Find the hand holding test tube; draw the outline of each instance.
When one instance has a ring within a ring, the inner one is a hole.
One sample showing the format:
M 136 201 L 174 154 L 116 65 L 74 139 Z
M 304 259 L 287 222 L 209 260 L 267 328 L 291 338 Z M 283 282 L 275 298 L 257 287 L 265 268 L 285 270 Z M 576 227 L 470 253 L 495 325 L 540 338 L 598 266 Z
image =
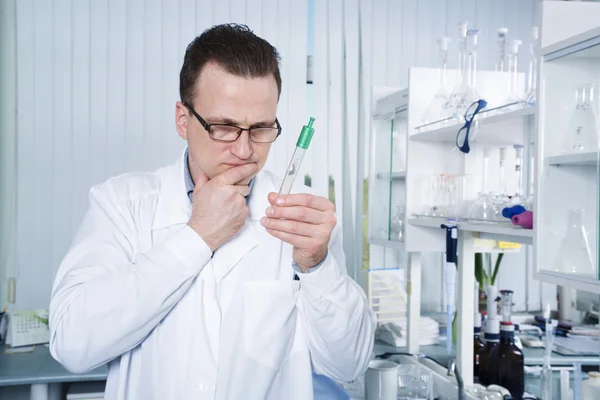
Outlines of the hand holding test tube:
M 310 143 L 314 130 L 312 126 L 315 118 L 310 118 L 310 122 L 303 127 L 293 155 L 278 193 L 269 193 L 268 199 L 271 206 L 267 208 L 265 217 L 261 218 L 261 223 L 271 235 L 293 246 L 293 258 L 303 272 L 323 262 L 328 252 L 329 241 L 336 224 L 335 207 L 331 201 L 326 198 L 305 193 L 289 194 L 295 179 L 298 174 L 304 154 Z

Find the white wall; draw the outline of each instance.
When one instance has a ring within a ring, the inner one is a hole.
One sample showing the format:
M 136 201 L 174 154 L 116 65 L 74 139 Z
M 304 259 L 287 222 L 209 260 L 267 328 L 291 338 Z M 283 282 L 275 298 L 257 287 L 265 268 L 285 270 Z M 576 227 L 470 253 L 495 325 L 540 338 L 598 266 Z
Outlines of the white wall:
M 469 22 L 468 29 L 479 29 L 478 54 L 478 70 L 493 70 L 496 59 L 496 42 L 497 28 L 508 27 L 508 40 L 521 39 L 523 43 L 519 55 L 518 64 L 520 72 L 527 72 L 529 56 L 528 48 L 531 38 L 531 27 L 538 23 L 539 1 L 535 0 L 373 0 L 364 2 L 361 20 L 364 35 L 370 36 L 368 40 L 372 46 L 362 48 L 365 60 L 371 60 L 367 65 L 368 77 L 371 86 L 387 86 L 406 87 L 408 80 L 408 70 L 410 66 L 429 67 L 438 67 L 437 39 L 444 36 L 453 37 L 449 49 L 449 68 L 456 68 L 458 59 L 457 40 L 458 24 L 463 21 Z M 531 277 L 532 262 L 526 263 L 527 251 L 524 247 L 520 254 L 504 256 L 498 284 L 503 288 L 512 288 L 515 292 L 515 310 L 539 309 L 543 294 L 544 302 L 552 300 L 552 305 L 557 304 L 553 298 L 555 291 L 554 287 L 534 281 Z M 442 259 L 439 254 L 424 254 L 422 275 L 422 311 L 441 311 L 443 302 Z M 398 259 L 397 252 L 388 250 L 386 254 L 379 247 L 370 246 L 371 263 L 376 266 L 396 266 L 404 264 L 405 259 Z M 365 142 L 365 151 L 368 158 L 368 142 Z
M 17 121 L 17 203 L 16 218 L 17 292 L 15 308 L 47 307 L 54 274 L 69 245 L 87 207 L 87 192 L 91 186 L 126 171 L 152 170 L 175 161 L 184 146 L 174 127 L 174 110 L 178 95 L 178 76 L 187 44 L 206 28 L 221 22 L 242 22 L 276 46 L 282 55 L 283 92 L 277 113 L 285 132 L 273 148 L 268 164 L 275 172 L 283 173 L 301 127 L 305 122 L 306 94 L 307 0 L 181 0 L 177 2 L 166 0 L 3 0 L 16 5 Z

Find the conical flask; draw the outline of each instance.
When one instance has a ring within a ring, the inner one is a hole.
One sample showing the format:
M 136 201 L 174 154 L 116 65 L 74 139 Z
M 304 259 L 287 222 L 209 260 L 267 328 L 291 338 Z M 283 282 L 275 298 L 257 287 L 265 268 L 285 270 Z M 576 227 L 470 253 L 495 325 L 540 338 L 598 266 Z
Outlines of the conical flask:
M 572 274 L 583 277 L 593 278 L 597 278 L 596 266 L 594 266 L 587 233 L 584 226 L 584 210 L 580 209 L 570 210 L 567 231 L 560 244 L 559 251 L 553 267 L 554 271 L 563 273 Z
M 438 88 L 433 98 L 430 102 L 423 117 L 422 122 L 424 124 L 432 123 L 452 117 L 454 111 L 449 102 L 449 93 L 447 87 L 447 61 L 448 45 L 451 40 L 449 37 L 443 37 L 439 39 L 438 38 L 440 65 Z

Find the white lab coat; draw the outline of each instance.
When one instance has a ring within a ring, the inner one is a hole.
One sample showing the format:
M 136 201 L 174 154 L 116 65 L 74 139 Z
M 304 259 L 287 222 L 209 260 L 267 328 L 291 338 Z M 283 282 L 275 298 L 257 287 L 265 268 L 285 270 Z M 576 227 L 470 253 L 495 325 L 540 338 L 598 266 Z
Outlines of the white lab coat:
M 212 254 L 206 244 L 187 224 L 192 211 L 184 183 L 183 156 L 176 164 L 153 173 L 122 175 L 90 190 L 90 208 L 56 276 L 50 306 L 51 354 L 70 371 L 83 372 L 108 362 L 109 370 L 106 399 L 274 399 L 311 399 L 313 395 L 311 371 L 342 381 L 351 381 L 365 370 L 372 353 L 376 320 L 361 288 L 347 276 L 339 224 L 333 231 L 328 256 L 320 268 L 310 274 L 300 274 L 300 281 L 293 281 L 292 247 L 269 235 L 259 222 L 268 206 L 267 193 L 277 190 L 273 176 L 263 171 L 257 175 L 248 203 L 250 213 L 246 224 L 235 237 Z

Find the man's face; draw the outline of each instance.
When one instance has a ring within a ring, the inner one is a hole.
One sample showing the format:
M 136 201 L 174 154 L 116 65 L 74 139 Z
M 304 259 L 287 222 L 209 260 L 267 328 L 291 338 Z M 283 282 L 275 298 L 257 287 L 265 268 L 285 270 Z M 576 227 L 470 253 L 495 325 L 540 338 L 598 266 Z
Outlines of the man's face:
M 231 75 L 215 63 L 208 63 L 203 68 L 196 82 L 193 100 L 190 105 L 209 124 L 231 124 L 242 128 L 274 126 L 278 99 L 278 88 L 274 77 L 270 75 L 262 78 L 247 78 Z M 201 184 L 238 164 L 257 163 L 259 172 L 265 163 L 272 144 L 255 143 L 250 140 L 249 131 L 243 131 L 236 141 L 227 143 L 213 140 L 195 117 L 182 103 L 178 101 L 176 112 L 176 122 L 179 135 L 188 142 L 188 148 L 190 169 L 196 184 Z M 238 184 L 247 184 L 253 176 L 251 176 Z

